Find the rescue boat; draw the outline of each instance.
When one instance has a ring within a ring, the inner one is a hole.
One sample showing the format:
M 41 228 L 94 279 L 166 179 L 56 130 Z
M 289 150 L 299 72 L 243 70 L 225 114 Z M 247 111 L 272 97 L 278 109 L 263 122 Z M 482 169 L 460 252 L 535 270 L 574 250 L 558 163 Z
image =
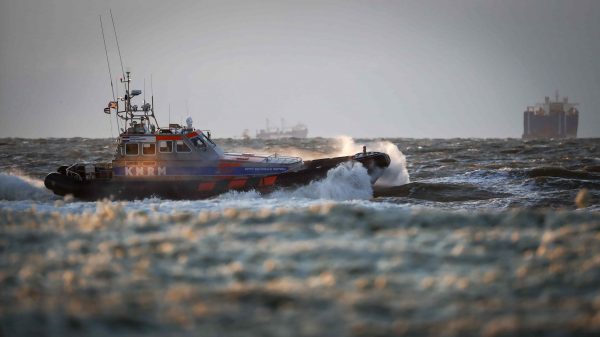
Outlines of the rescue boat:
M 95 200 L 103 198 L 126 200 L 156 197 L 171 199 L 198 199 L 207 198 L 233 190 L 238 191 L 255 190 L 265 194 L 276 189 L 306 184 L 326 176 L 327 171 L 343 163 L 349 162 L 363 165 L 367 170 L 373 184 L 390 164 L 389 155 L 379 152 L 367 152 L 364 146 L 362 152 L 345 156 L 304 161 L 300 157 L 225 152 L 212 140 L 210 132 L 193 128 L 191 117 L 186 121 L 186 125 L 171 124 L 167 127 L 158 127 L 153 104 L 144 101 L 140 108 L 132 103 L 132 99 L 141 94 L 141 90 L 130 90 L 131 77 L 129 71 L 121 81 L 125 89 L 124 96 L 110 102 L 103 112 L 110 114 L 114 113 L 125 126 L 116 140 L 115 154 L 112 162 L 98 163 L 77 163 L 61 166 L 56 171 L 47 175 L 44 182 L 46 187 L 61 196 L 70 194 L 77 198 L 85 200 Z

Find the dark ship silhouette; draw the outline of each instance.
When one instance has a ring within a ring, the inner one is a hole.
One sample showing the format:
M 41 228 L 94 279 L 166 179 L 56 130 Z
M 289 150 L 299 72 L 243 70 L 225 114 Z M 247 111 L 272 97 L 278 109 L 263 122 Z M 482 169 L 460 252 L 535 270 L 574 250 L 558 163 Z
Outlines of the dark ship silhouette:
M 554 101 L 551 100 L 549 96 L 546 96 L 544 103 L 539 103 L 534 106 L 528 106 L 524 114 L 524 126 L 523 139 L 550 138 L 577 138 L 577 133 L 579 112 L 576 107 L 578 103 L 569 102 L 568 97 L 564 97 L 560 102 L 558 91 L 556 91 Z

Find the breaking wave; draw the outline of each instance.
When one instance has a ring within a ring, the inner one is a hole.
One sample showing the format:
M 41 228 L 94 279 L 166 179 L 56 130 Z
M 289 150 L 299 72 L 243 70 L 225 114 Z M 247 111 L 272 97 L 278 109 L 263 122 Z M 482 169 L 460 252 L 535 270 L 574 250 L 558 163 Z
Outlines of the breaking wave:
M 377 151 L 387 153 L 391 160 L 390 166 L 386 168 L 382 175 L 377 181 L 375 185 L 378 186 L 394 186 L 408 184 L 410 180 L 406 165 L 406 158 L 396 145 L 388 141 L 374 141 L 363 144 L 367 147 L 367 151 Z M 340 136 L 336 138 L 340 148 L 338 155 L 345 155 L 357 153 L 362 151 L 362 145 L 356 144 L 353 138 L 346 136 Z
M 23 200 L 32 200 L 45 201 L 53 199 L 53 194 L 45 189 L 43 181 L 15 173 L 8 173 L 0 172 L 0 200 L 16 201 Z
M 376 183 L 375 186 L 394 186 L 408 184 L 410 180 L 406 165 L 406 159 L 404 155 L 395 144 L 389 141 L 383 141 L 371 140 L 363 143 L 357 144 L 351 136 L 341 136 L 335 137 L 332 143 L 322 147 L 314 147 L 305 148 L 299 147 L 297 143 L 285 143 L 292 140 L 280 140 L 278 144 L 274 144 L 265 145 L 264 143 L 235 145 L 227 149 L 234 152 L 245 153 L 264 152 L 272 152 L 284 155 L 297 156 L 305 160 L 311 160 L 329 157 L 346 156 L 362 152 L 362 146 L 367 145 L 367 151 L 377 151 L 386 153 L 390 156 L 391 162 L 390 166 L 386 169 Z M 300 144 L 300 146 L 307 146 L 307 144 Z
M 367 170 L 359 163 L 346 162 L 341 164 L 334 168 L 329 170 L 325 178 L 313 181 L 307 185 L 293 188 L 280 189 L 266 195 L 262 195 L 254 190 L 245 192 L 231 191 L 218 196 L 217 199 L 222 200 L 231 200 L 246 201 L 254 199 L 273 200 L 281 201 L 303 199 L 344 201 L 357 200 L 367 200 L 373 198 L 373 190 Z
M 327 176 L 321 180 L 314 181 L 309 184 L 290 191 L 284 190 L 274 192 L 270 196 L 276 198 L 289 197 L 296 198 L 323 199 L 340 201 L 355 200 L 364 200 L 372 198 L 373 191 L 367 171 L 360 163 L 355 163 L 350 162 L 341 164 L 327 172 Z

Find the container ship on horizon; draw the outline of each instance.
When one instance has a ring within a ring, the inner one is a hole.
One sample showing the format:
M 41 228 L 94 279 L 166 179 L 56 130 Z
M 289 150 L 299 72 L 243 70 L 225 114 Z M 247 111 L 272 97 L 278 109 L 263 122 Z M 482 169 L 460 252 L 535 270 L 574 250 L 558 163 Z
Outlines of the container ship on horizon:
M 534 106 L 528 106 L 524 113 L 524 130 L 522 138 L 525 139 L 550 138 L 577 138 L 577 133 L 579 112 L 576 107 L 578 103 L 569 102 L 568 97 L 564 97 L 560 102 L 558 91 L 556 91 L 554 101 L 551 100 L 549 96 L 546 96 L 544 103 L 539 103 Z

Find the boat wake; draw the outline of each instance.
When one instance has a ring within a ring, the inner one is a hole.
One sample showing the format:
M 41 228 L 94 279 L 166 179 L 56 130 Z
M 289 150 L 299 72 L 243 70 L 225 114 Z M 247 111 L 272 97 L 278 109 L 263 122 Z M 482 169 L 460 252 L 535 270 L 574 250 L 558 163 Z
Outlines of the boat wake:
M 25 200 L 46 201 L 55 199 L 54 195 L 45 188 L 43 181 L 25 176 L 17 172 L 11 173 L 0 172 L 0 200 L 15 201 Z

